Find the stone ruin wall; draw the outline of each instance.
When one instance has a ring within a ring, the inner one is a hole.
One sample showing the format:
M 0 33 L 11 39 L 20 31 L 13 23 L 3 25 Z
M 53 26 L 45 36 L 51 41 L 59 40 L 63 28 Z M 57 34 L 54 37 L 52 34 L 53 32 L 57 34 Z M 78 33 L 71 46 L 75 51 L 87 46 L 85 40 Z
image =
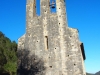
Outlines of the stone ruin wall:
M 49 0 L 40 0 L 40 4 L 41 4 L 40 8 L 41 10 L 41 14 L 40 16 L 36 16 L 35 0 L 27 0 L 26 11 L 27 9 L 26 22 L 26 32 L 22 37 L 18 39 L 18 49 L 19 51 L 22 50 L 24 51 L 24 49 L 28 50 L 30 52 L 28 56 L 30 56 L 34 55 L 38 57 L 39 58 L 32 57 L 35 59 L 34 62 L 31 63 L 31 65 L 38 61 L 40 59 L 42 60 L 44 64 L 42 66 L 38 64 L 36 67 L 37 68 L 39 68 L 39 71 L 34 73 L 33 75 L 86 75 L 84 67 L 84 60 L 82 54 L 80 44 L 81 46 L 81 43 L 78 36 L 78 30 L 73 28 L 68 27 L 66 20 L 67 20 L 66 15 L 66 10 L 64 5 L 64 1 L 62 0 L 56 0 L 56 13 L 51 13 L 50 11 Z M 28 68 L 30 68 L 30 65 L 29 65 L 25 67 Z M 43 70 L 43 67 L 45 67 L 45 70 Z M 19 65 L 21 63 L 20 61 Z

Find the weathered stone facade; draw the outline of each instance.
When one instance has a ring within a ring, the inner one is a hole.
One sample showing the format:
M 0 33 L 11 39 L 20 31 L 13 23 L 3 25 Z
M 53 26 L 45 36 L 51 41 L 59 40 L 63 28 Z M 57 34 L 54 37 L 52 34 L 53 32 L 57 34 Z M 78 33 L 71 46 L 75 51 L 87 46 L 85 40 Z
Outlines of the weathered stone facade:
M 79 40 L 78 34 L 78 30 L 73 28 L 69 28 L 66 21 L 67 20 L 66 15 L 66 10 L 64 4 L 64 0 L 56 0 L 56 13 L 51 13 L 50 11 L 49 0 L 40 0 L 40 4 L 41 14 L 40 16 L 36 16 L 36 11 L 35 4 L 36 4 L 35 0 L 27 0 L 26 11 L 27 9 L 26 24 L 26 32 L 22 37 L 18 39 L 18 57 L 19 55 L 19 53 L 27 51 L 29 53 L 23 56 L 22 54 L 19 56 L 22 56 L 17 58 L 19 59 L 18 62 L 18 75 L 23 75 L 22 71 L 23 73 L 24 71 L 24 75 L 86 75 L 84 68 L 84 61 L 85 57 L 84 50 L 81 46 L 81 42 Z M 27 56 L 27 60 L 26 58 Z M 30 58 L 31 56 L 31 60 Z M 34 65 L 35 63 L 35 67 Z M 83 44 L 82 45 L 83 47 Z

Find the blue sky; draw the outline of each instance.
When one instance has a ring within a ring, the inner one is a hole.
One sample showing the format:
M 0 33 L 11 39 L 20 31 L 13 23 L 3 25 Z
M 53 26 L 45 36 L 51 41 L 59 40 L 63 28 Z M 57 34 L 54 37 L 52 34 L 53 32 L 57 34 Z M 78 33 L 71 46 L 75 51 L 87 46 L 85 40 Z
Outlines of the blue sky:
M 99 61 L 100 53 L 100 45 L 99 47 L 100 43 L 100 33 L 99 35 L 100 31 L 100 0 L 66 0 L 66 7 L 68 22 L 68 26 L 70 27 L 77 28 L 79 30 L 79 34 L 80 40 L 84 43 L 85 51 L 86 55 L 85 66 L 86 71 L 90 73 L 94 73 L 100 70 L 100 59 Z M 1 0 L 0 3 L 0 31 L 1 31 L 8 37 L 12 40 L 15 40 L 17 43 L 17 39 L 25 33 L 26 21 L 26 1 L 24 0 Z

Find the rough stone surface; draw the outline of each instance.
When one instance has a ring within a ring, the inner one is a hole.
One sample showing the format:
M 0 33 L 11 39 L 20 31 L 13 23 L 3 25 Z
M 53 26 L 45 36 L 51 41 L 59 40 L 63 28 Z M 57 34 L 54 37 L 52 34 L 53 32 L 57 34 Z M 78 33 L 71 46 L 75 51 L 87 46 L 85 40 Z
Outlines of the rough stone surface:
M 64 0 L 56 0 L 56 13 L 51 13 L 50 11 L 49 0 L 40 0 L 40 4 L 41 14 L 40 16 L 36 16 L 36 12 L 35 5 L 36 4 L 35 0 L 27 0 L 26 11 L 27 12 L 26 19 L 26 32 L 22 37 L 18 39 L 18 75 L 56 75 L 86 75 L 84 67 L 84 60 L 82 55 L 81 46 L 80 48 L 81 43 L 79 40 L 78 34 L 78 30 L 73 28 L 69 28 L 66 21 L 67 20 L 66 15 L 66 10 L 64 4 Z M 26 53 L 28 50 L 28 54 L 25 55 L 25 51 Z M 23 53 L 21 54 L 19 53 Z M 24 53 L 24 56 L 23 54 Z

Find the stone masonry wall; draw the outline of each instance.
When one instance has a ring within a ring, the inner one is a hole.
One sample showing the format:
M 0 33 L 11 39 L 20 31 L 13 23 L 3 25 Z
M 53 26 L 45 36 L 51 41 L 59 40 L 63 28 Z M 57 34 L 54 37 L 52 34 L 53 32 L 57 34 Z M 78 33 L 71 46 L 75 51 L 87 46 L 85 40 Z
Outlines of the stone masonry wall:
M 78 35 L 78 33 L 77 29 L 71 28 L 68 27 L 66 20 L 66 12 L 64 4 L 64 0 L 56 0 L 56 9 L 57 13 L 51 13 L 50 11 L 49 0 L 40 0 L 41 7 L 41 15 L 36 17 L 35 0 L 27 0 L 26 11 L 27 11 L 26 20 L 27 25 L 26 28 L 26 32 L 20 39 L 19 37 L 18 44 L 18 50 L 19 52 L 23 52 L 27 51 L 30 53 L 23 58 L 24 60 L 26 57 L 26 56 L 29 57 L 29 59 L 24 61 L 27 61 L 27 63 L 25 63 L 19 56 L 19 60 L 21 60 L 21 62 L 18 62 L 18 66 L 22 66 L 17 68 L 19 69 L 18 70 L 23 69 L 23 73 L 25 69 L 25 74 L 30 75 L 86 75 L 84 67 L 84 61 L 82 55 L 81 49 L 80 47 L 80 43 Z M 18 75 L 22 75 L 23 74 L 22 71 L 18 71 Z M 32 58 L 31 60 L 30 57 L 32 56 Z M 35 64 L 35 68 L 33 65 Z M 32 61 L 30 62 L 29 62 L 30 60 Z M 36 64 L 37 63 L 39 64 Z M 33 69 L 32 67 L 33 66 Z

